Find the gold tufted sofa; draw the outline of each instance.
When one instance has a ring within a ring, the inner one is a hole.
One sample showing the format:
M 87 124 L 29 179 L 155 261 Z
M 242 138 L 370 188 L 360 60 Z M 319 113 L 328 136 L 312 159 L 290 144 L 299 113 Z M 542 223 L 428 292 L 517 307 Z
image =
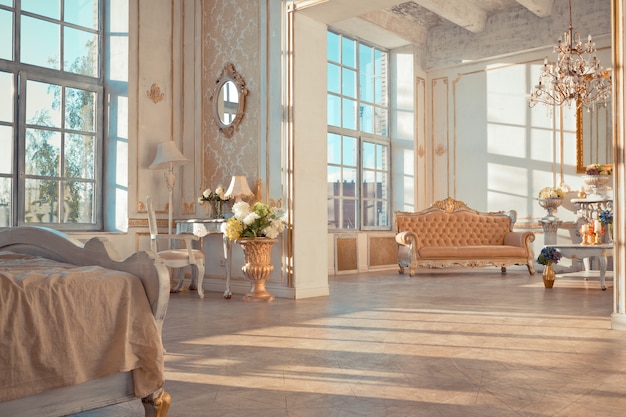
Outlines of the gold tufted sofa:
M 399 245 L 398 258 L 401 274 L 408 266 L 410 275 L 414 274 L 416 267 L 444 268 L 456 265 L 469 267 L 498 266 L 505 272 L 508 265 L 526 265 L 530 274 L 534 274 L 534 256 L 531 245 L 535 238 L 534 232 L 516 232 L 512 231 L 516 218 L 516 211 L 488 213 L 479 212 L 470 208 L 463 202 L 449 198 L 435 202 L 430 208 L 417 212 L 395 212 L 396 240 Z

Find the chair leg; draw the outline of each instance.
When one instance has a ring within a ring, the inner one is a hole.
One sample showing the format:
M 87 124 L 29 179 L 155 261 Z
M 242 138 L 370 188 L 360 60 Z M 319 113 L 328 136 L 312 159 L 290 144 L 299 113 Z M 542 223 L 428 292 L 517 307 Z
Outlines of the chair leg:
M 184 268 L 173 268 L 173 275 L 178 281 L 176 285 L 172 290 L 172 292 L 179 292 L 183 284 L 184 280 Z
M 192 268 L 194 271 L 195 276 L 196 274 L 197 290 L 198 294 L 200 298 L 204 298 L 203 279 L 204 279 L 205 269 L 204 262 L 202 261 L 195 261 L 197 262 Z

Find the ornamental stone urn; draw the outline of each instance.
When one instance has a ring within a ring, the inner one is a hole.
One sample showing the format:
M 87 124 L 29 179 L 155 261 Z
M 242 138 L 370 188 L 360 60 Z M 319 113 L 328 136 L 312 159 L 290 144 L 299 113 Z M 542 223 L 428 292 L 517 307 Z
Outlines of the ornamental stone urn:
M 265 285 L 267 279 L 272 272 L 274 268 L 271 262 L 271 252 L 273 245 L 278 240 L 264 237 L 259 238 L 239 239 L 235 241 L 241 245 L 245 258 L 244 264 L 242 270 L 247 279 L 252 280 L 252 285 L 251 289 L 243 298 L 244 301 L 260 302 L 273 302 L 274 296 L 268 292 Z

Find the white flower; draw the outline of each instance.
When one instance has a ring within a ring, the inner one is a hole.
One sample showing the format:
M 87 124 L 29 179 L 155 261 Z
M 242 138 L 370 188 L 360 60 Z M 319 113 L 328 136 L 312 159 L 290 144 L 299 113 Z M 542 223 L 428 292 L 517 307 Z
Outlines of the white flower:
M 239 220 L 243 220 L 250 212 L 250 205 L 246 202 L 242 201 L 234 204 L 232 208 L 232 212 L 233 212 L 235 218 Z
M 210 197 L 211 191 L 208 187 L 202 194 L 202 196 L 206 199 L 208 199 Z
M 225 197 L 223 188 L 221 186 L 217 188 L 215 192 L 220 198 L 220 199 L 224 200 L 226 199 Z
M 242 220 L 242 221 L 244 224 L 244 225 L 248 226 L 254 223 L 254 221 L 260 218 L 260 217 L 257 213 L 253 212 L 251 212 L 245 216 Z

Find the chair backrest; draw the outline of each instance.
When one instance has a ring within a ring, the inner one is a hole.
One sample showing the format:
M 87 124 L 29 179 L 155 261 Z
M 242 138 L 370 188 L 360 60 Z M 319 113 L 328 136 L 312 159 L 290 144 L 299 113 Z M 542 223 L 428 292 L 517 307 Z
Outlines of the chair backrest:
M 148 222 L 151 241 L 151 249 L 153 252 L 157 252 L 157 237 L 158 231 L 155 213 L 151 196 L 146 196 L 146 203 L 148 215 Z

